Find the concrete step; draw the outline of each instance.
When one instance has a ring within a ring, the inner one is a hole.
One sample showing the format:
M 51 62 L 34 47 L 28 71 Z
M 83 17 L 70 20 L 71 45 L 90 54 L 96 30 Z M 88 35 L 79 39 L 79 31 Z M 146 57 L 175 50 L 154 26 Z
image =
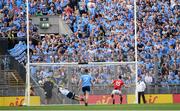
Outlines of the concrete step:
M 18 96 L 26 94 L 24 93 L 25 91 L 25 83 L 21 78 L 19 74 L 18 75 L 17 71 L 13 70 L 8 70 L 10 71 L 0 71 L 0 96 Z M 17 82 L 18 80 L 18 84 Z
M 11 78 L 8 80 L 12 82 L 17 82 L 15 79 Z M 20 82 L 24 83 L 24 81 L 20 80 L 17 81 Z
M 24 85 L 25 83 L 21 78 L 19 74 L 16 73 L 16 70 L 15 72 L 11 72 L 15 75 L 11 75 L 8 79 L 8 80 L 11 86 L 12 85 L 20 85 L 18 84 Z M 17 81 L 18 81 L 18 82 L 17 83 Z

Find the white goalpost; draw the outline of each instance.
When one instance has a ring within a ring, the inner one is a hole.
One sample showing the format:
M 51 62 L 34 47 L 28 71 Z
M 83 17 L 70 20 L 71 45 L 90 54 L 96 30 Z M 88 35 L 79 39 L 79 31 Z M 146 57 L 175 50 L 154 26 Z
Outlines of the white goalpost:
M 137 87 L 138 77 L 138 65 L 137 52 L 137 14 L 136 16 L 137 12 L 136 8 L 137 10 L 136 0 L 134 0 L 134 21 L 135 35 L 134 33 L 135 41 L 135 60 L 136 74 L 136 85 Z M 138 103 L 138 95 L 137 91 L 135 91 L 136 99 L 136 103 Z
M 29 69 L 30 58 L 29 43 L 30 39 L 29 38 L 29 4 L 28 0 L 26 0 L 26 18 L 27 22 L 26 20 L 27 25 L 26 29 L 27 37 L 27 56 L 26 71 L 26 76 L 25 91 L 25 97 L 24 104 L 22 105 L 29 106 L 30 106 L 30 67 Z

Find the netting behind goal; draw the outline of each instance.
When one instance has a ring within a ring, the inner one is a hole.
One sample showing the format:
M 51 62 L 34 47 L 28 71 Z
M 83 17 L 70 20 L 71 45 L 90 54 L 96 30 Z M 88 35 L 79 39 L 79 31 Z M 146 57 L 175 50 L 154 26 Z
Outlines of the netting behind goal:
M 89 104 L 112 104 L 111 97 L 111 93 L 113 89 L 113 87 L 111 83 L 113 79 L 117 79 L 119 75 L 123 75 L 122 76 L 124 83 L 130 87 L 128 88 L 122 88 L 123 99 L 123 103 L 128 103 L 128 96 L 130 95 L 134 95 L 135 93 L 135 86 L 136 74 L 135 63 L 99 63 L 79 64 L 75 63 L 69 64 L 46 64 L 40 63 L 42 64 L 35 63 L 37 64 L 31 64 L 30 67 L 31 84 L 31 88 L 30 93 L 32 97 L 34 95 L 40 97 L 40 104 L 83 104 L 83 102 L 81 102 L 70 99 L 58 92 L 58 86 L 62 86 L 66 88 L 70 91 L 73 92 L 81 97 L 84 95 L 78 85 L 79 83 L 80 77 L 83 73 L 84 75 L 84 70 L 87 69 L 89 70 L 89 74 L 93 77 L 94 88 L 91 90 L 89 98 Z M 51 85 L 47 85 L 45 81 L 51 81 L 50 84 L 53 84 L 52 93 L 52 97 L 47 90 L 51 91 Z M 119 99 L 120 98 L 116 97 L 117 101 L 116 102 L 118 105 Z

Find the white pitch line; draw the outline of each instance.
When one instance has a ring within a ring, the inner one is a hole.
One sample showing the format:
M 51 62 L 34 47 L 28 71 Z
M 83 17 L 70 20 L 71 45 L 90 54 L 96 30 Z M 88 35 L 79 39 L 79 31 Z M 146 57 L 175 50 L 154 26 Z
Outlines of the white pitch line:
M 118 109 L 120 110 L 97 110 L 100 111 L 180 111 L 180 110 L 124 110 Z M 34 110 L 30 109 L 32 110 L 2 110 L 5 111 L 80 111 L 78 110 Z M 83 111 L 98 111 L 96 110 L 80 110 Z

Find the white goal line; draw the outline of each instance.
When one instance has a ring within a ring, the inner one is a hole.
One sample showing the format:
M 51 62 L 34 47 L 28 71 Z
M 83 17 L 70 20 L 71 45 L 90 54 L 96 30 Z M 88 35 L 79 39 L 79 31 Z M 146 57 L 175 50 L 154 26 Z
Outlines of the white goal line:
M 118 109 L 120 110 L 97 110 L 100 111 L 180 111 L 178 110 L 124 110 Z M 31 108 L 31 111 L 80 111 L 78 110 L 32 110 Z M 2 110 L 5 111 L 23 111 L 21 110 Z M 82 110 L 85 111 L 98 111 L 96 110 Z M 28 110 L 23 110 L 26 111 L 30 111 Z

